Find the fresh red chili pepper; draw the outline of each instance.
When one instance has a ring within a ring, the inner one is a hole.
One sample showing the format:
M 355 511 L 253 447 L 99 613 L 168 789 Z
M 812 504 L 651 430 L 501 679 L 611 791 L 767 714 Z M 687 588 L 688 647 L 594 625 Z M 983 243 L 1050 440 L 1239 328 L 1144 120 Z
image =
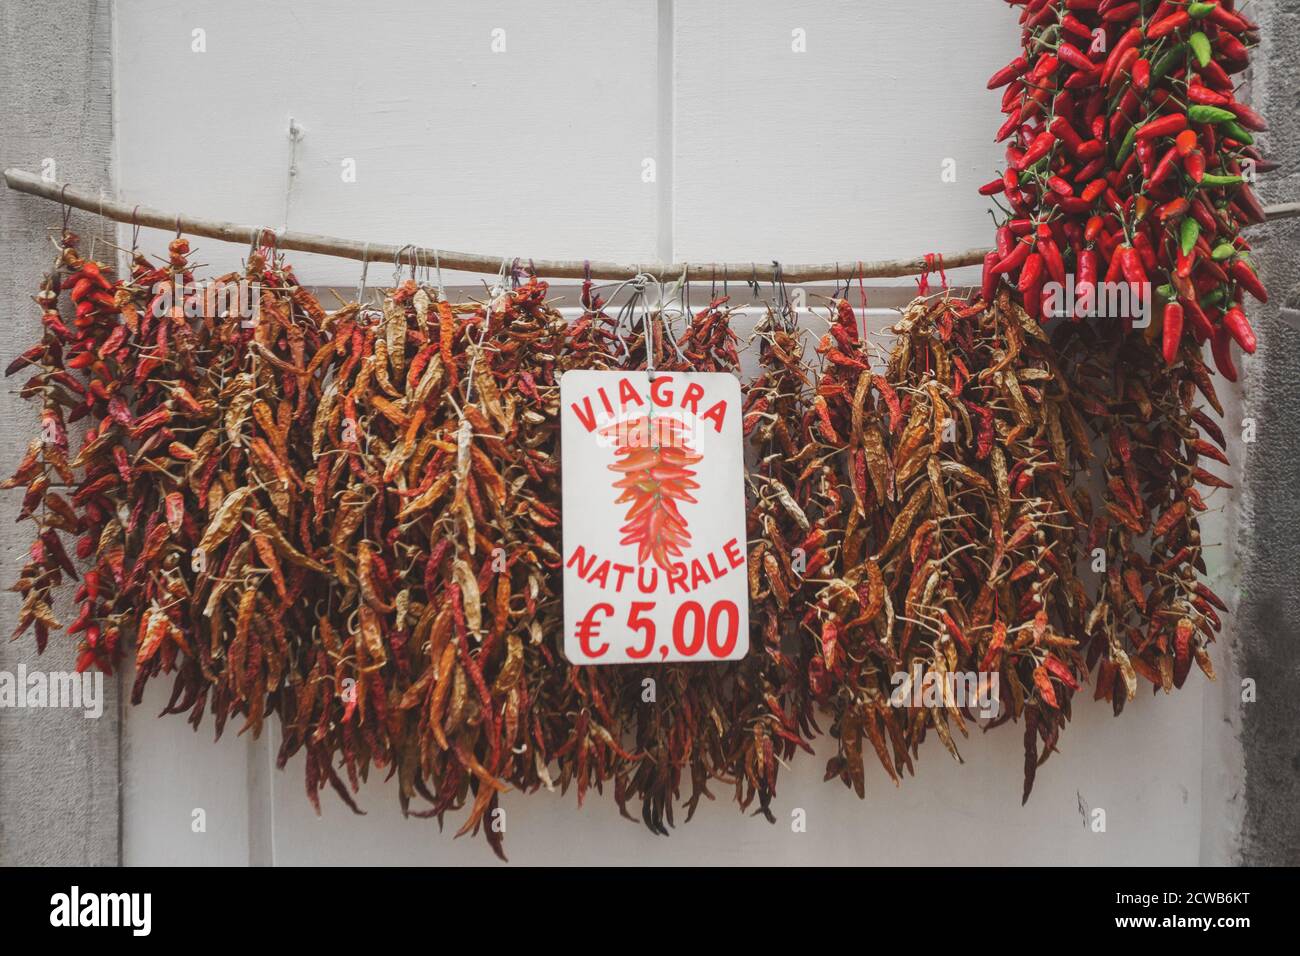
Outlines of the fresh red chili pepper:
M 1016 270 L 1026 261 L 1032 251 L 1030 242 L 1023 241 L 1017 242 L 1011 253 L 999 261 L 992 271 L 994 275 L 998 275 Z
M 1092 72 L 1094 65 L 1079 49 L 1067 42 L 1061 42 L 1057 48 L 1057 56 L 1063 61 L 1079 70 Z
M 1187 128 L 1187 118 L 1185 114 L 1177 113 L 1167 115 L 1148 122 L 1138 128 L 1137 135 L 1138 139 L 1149 139 L 1166 136 L 1173 135 Z
M 1252 354 L 1256 351 L 1257 341 L 1255 334 L 1243 310 L 1239 307 L 1232 307 L 1224 314 L 1223 324 L 1234 341 L 1248 354 Z
M 1191 18 L 1185 10 L 1179 10 L 1147 26 L 1146 31 L 1147 40 L 1156 40 L 1185 27 L 1190 24 Z
M 1146 185 L 1147 190 L 1154 189 L 1162 184 L 1176 168 L 1178 156 L 1176 147 L 1170 147 L 1162 156 L 1148 178 Z
M 1135 286 L 1144 284 L 1149 281 L 1143 266 L 1139 252 L 1132 245 L 1122 245 L 1118 251 L 1118 255 L 1123 275 L 1130 284 Z
M 1181 196 L 1160 206 L 1157 211 L 1157 218 L 1162 224 L 1172 220 L 1176 221 L 1186 214 L 1190 207 L 1189 201 Z
M 1191 103 L 1218 106 L 1229 106 L 1233 101 L 1229 96 L 1211 89 L 1198 83 L 1188 84 L 1187 91 L 1187 98 Z
M 1078 307 L 1076 311 L 1076 318 L 1083 319 L 1095 309 L 1096 301 L 1097 256 L 1095 251 L 1091 249 L 1083 249 L 1078 252 L 1078 274 L 1077 287 Z
M 1229 331 L 1226 327 L 1222 326 L 1214 330 L 1210 337 L 1211 350 L 1216 369 L 1226 379 L 1231 382 L 1237 381 L 1238 375 L 1231 353 L 1232 338 Z
M 1172 364 L 1177 357 L 1181 342 L 1184 318 L 1183 308 L 1177 301 L 1168 303 L 1165 307 L 1163 315 L 1162 342 L 1162 354 L 1167 364 Z
M 1029 65 L 1027 59 L 1023 56 L 1018 56 L 1008 64 L 993 74 L 990 78 L 987 85 L 987 89 L 996 89 L 1009 83 L 1026 72 Z
M 1029 147 L 1016 165 L 1017 170 L 1023 170 L 1033 165 L 1048 154 L 1056 142 L 1056 137 L 1051 131 L 1045 131 L 1034 138 Z
M 1229 268 L 1230 274 L 1245 290 L 1262 303 L 1266 303 L 1268 299 L 1267 291 L 1256 275 L 1250 265 L 1241 258 L 1236 258 Z
M 1182 298 L 1179 303 L 1183 305 L 1185 320 L 1189 320 L 1194 328 L 1198 339 L 1203 342 L 1214 334 L 1214 327 L 1196 300 L 1191 298 Z
M 1046 181 L 1049 188 L 1054 192 L 1061 196 L 1067 197 L 1072 196 L 1074 191 L 1072 186 L 1068 182 L 1058 175 L 1053 175 L 1048 177 Z
M 1232 100 L 1225 106 L 1236 114 L 1238 122 L 1248 130 L 1259 132 L 1268 131 L 1268 125 L 1261 114 L 1245 104 Z
M 1057 115 L 1049 125 L 1049 129 L 1065 146 L 1073 154 L 1078 155 L 1083 142 L 1069 120 L 1063 115 Z
M 1036 251 L 1027 256 L 1017 282 L 1017 287 L 1022 293 L 1034 288 L 1042 281 L 1043 258 L 1041 254 Z
M 1144 58 L 1138 58 L 1131 67 L 1131 75 L 1134 87 L 1140 91 L 1144 91 L 1149 90 L 1151 74 L 1151 65 L 1150 61 Z
M 1000 258 L 998 250 L 992 250 L 984 257 L 981 290 L 981 296 L 985 302 L 992 302 L 994 293 L 998 283 L 997 274 L 993 270 Z
M 1111 48 L 1107 56 L 1101 77 L 1102 84 L 1108 84 L 1118 64 L 1128 50 L 1134 48 L 1141 42 L 1143 35 L 1141 27 L 1135 26 L 1125 32 Z

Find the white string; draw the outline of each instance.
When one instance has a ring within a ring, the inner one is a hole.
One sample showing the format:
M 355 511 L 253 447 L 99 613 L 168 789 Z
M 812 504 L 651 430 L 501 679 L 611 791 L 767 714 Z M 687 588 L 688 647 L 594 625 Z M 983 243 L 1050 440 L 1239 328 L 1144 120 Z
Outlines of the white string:
M 504 290 L 504 284 L 508 260 L 504 257 L 499 271 L 497 283 L 490 292 L 489 301 L 485 304 L 483 325 L 470 367 L 466 385 L 466 406 L 470 403 L 472 399 L 475 373 L 482 355 L 482 348 L 490 325 L 493 302 Z
M 362 259 L 363 263 L 362 270 L 357 293 L 357 301 L 359 308 L 361 305 L 365 294 L 369 260 L 368 258 L 369 242 L 367 241 L 364 246 Z M 358 314 L 360 314 L 360 308 Z

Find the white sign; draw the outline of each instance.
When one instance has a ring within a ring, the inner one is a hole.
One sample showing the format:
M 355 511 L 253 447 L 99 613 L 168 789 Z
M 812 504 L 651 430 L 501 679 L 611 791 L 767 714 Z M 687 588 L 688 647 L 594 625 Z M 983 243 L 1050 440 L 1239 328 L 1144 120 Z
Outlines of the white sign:
M 748 651 L 748 607 L 740 382 L 731 374 L 662 372 L 626 372 L 573 370 L 561 377 L 565 654 L 574 664 L 601 664 L 735 660 Z

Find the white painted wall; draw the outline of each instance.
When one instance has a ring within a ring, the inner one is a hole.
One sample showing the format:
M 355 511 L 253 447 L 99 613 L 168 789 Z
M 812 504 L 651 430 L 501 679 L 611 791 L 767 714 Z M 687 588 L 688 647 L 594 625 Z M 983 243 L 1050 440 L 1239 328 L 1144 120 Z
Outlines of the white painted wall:
M 998 97 L 984 91 L 985 78 L 1015 51 L 1018 27 L 1002 0 L 814 2 L 783 0 L 378 3 L 212 3 L 133 0 L 115 6 L 116 187 L 127 201 L 274 227 L 297 229 L 514 256 L 782 261 L 877 259 L 985 245 L 991 230 L 977 187 L 997 165 Z M 1225 715 L 1232 674 L 1221 652 L 1217 688 L 1198 680 L 1171 698 L 1140 698 L 1117 720 L 1082 694 L 1060 752 L 1041 769 L 1030 805 L 1021 809 L 1020 730 L 1008 729 L 962 743 L 967 766 L 957 767 L 935 739 L 926 744 L 916 777 L 897 790 L 880 774 L 869 774 L 866 802 L 821 779 L 825 758 L 800 757 L 781 779 L 777 827 L 739 814 L 723 794 L 669 840 L 620 819 L 609 799 L 507 794 L 507 851 L 521 863 L 933 863 L 1188 864 L 1226 861 L 1232 840 L 1239 759 Z M 323 819 L 315 818 L 303 794 L 300 761 L 283 774 L 270 770 L 274 745 L 230 738 L 213 747 L 210 724 L 196 734 L 179 718 L 155 719 L 167 690 L 158 685 L 126 719 L 124 857 L 127 863 L 490 863 L 487 847 L 399 816 L 395 788 L 375 782 L 361 795 L 366 817 L 355 817 L 327 794 Z M 299 255 L 298 274 L 313 284 L 355 287 L 357 264 Z M 200 240 L 201 257 L 218 270 L 233 267 L 246 250 Z M 287 204 L 290 115 L 304 130 Z M 1105 807 L 1108 832 L 1091 833 L 1080 812 Z M 791 834 L 787 816 L 796 806 L 808 812 L 808 833 Z M 940 182 L 943 159 L 956 160 L 957 183 Z M 208 833 L 191 833 L 191 814 L 206 810 Z M 357 162 L 357 182 L 342 182 L 341 162 Z M 206 30 L 206 53 L 191 51 L 194 29 Z M 1230 507 L 1206 536 L 1231 531 Z M 1219 592 L 1232 592 L 1233 569 L 1224 562 Z M 791 51 L 795 29 L 806 31 L 807 53 Z M 646 157 L 657 161 L 656 182 L 641 180 Z M 504 54 L 490 49 L 497 28 L 506 30 Z M 145 235 L 154 250 L 168 237 Z

